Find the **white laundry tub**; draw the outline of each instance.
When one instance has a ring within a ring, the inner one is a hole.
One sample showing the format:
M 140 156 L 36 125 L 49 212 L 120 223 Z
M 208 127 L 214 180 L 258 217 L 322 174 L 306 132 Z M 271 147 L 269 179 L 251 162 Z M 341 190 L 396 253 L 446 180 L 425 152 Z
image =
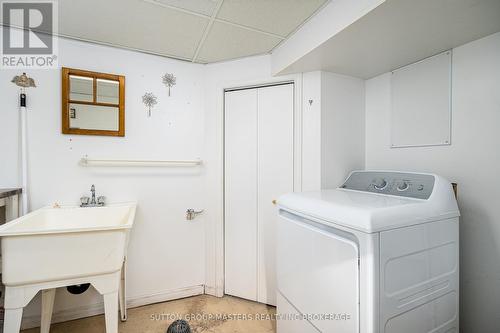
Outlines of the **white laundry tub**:
M 2 237 L 2 280 L 5 286 L 11 286 L 74 278 L 115 272 L 121 269 L 125 254 L 129 231 L 132 227 L 135 215 L 136 203 L 101 207 L 79 208 L 81 207 L 42 208 L 6 224 L 0 227 L 0 237 Z
M 23 309 L 38 291 L 42 290 L 42 306 L 41 333 L 49 332 L 55 293 L 56 288 L 77 284 L 90 283 L 104 296 L 107 333 L 118 333 L 118 302 L 122 315 L 122 320 L 126 320 L 125 293 L 125 278 L 123 270 L 130 230 L 133 225 L 136 209 L 136 202 L 99 207 L 48 207 L 37 210 L 0 227 L 2 258 L 2 281 L 5 286 L 5 310 L 4 333 L 19 333 Z

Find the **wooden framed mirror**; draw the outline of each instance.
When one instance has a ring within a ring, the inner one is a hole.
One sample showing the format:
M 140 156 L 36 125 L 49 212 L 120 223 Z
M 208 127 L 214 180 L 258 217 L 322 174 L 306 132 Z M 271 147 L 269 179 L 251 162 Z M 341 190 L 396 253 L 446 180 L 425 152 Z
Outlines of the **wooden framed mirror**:
M 114 136 L 125 137 L 125 77 L 120 75 L 109 74 L 62 67 L 62 134 Z

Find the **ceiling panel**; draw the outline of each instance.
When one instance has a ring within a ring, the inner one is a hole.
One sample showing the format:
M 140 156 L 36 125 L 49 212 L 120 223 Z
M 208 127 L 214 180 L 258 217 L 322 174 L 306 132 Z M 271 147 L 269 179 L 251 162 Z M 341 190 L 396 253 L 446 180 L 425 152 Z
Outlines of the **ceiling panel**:
M 156 2 L 160 4 L 163 4 L 171 6 L 202 14 L 209 16 L 213 14 L 219 0 L 146 0 L 144 1 Z
M 328 0 L 62 0 L 58 2 L 59 22 L 59 33 L 63 36 L 148 52 L 174 58 L 199 62 L 215 62 L 259 54 L 268 53 Z
M 324 4 L 327 0 L 250 0 L 246 1 L 226 0 L 223 3 L 217 17 L 221 19 L 269 32 L 285 37 L 295 30 L 298 26 L 308 18 Z
M 174 57 L 189 59 L 193 57 L 200 40 L 208 23 L 208 19 L 176 10 L 137 0 L 74 0 L 70 1 L 59 1 L 59 33 L 65 35 L 88 40 L 92 40 Z
M 215 21 L 200 51 L 197 59 L 201 62 L 211 62 L 220 61 L 258 54 L 267 53 L 281 41 L 281 39 L 249 30 L 244 29 L 236 26 L 218 22 Z

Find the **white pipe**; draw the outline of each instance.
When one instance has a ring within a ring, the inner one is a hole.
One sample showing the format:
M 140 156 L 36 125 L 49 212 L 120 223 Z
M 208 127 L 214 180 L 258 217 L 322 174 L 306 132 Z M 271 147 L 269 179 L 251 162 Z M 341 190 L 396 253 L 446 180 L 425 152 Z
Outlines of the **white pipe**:
M 201 160 L 136 160 L 114 159 L 90 159 L 84 156 L 80 161 L 80 165 L 85 166 L 112 166 L 135 167 L 156 167 L 181 166 L 195 166 L 203 164 Z
M 21 166 L 22 172 L 21 177 L 22 177 L 21 181 L 22 185 L 22 211 L 23 215 L 27 214 L 29 205 L 28 200 L 28 164 L 27 141 L 28 141 L 27 134 L 27 112 L 26 107 L 20 107 L 21 121 Z

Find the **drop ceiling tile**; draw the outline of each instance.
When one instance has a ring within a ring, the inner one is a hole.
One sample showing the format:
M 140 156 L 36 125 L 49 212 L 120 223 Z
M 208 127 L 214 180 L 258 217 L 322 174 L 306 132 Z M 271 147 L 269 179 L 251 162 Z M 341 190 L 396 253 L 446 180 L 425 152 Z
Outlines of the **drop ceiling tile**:
M 292 32 L 303 22 L 328 0 L 251 0 L 245 1 L 225 0 L 219 12 L 217 17 L 224 20 L 262 30 L 283 36 L 287 36 Z
M 59 32 L 63 35 L 122 46 L 174 57 L 189 59 L 193 57 L 200 40 L 208 23 L 208 19 L 176 10 L 136 0 L 78 0 L 76 1 L 59 1 Z
M 213 62 L 226 60 L 258 54 L 267 53 L 282 40 L 272 36 L 241 28 L 233 25 L 217 22 L 214 23 L 204 43 L 197 58 L 198 62 Z
M 211 16 L 217 6 L 218 0 L 149 0 L 152 2 L 156 2 L 167 5 L 191 11 L 209 16 Z

